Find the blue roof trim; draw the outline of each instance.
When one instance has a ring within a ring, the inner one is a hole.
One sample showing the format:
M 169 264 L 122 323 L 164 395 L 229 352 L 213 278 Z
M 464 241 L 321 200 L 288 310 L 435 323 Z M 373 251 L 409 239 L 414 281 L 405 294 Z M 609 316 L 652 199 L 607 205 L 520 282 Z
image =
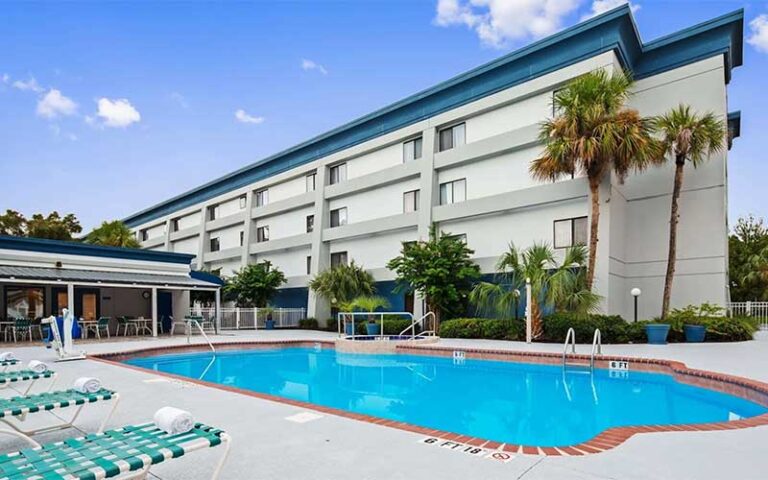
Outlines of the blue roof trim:
M 0 236 L 0 249 L 4 249 L 50 253 L 54 254 L 87 256 L 158 262 L 190 265 L 194 255 L 129 248 L 109 247 L 76 242 L 32 238 L 5 236 Z
M 743 10 L 736 11 L 647 43 L 643 45 L 628 5 L 623 5 L 439 84 L 309 140 L 125 218 L 123 222 L 133 227 L 305 164 L 495 93 L 608 51 L 615 51 L 622 64 L 637 78 L 653 75 L 719 54 L 726 54 L 726 82 L 730 81 L 731 69 L 742 64 L 743 32 Z
M 729 149 L 730 149 L 733 139 L 740 137 L 741 121 L 741 111 L 735 111 L 733 112 L 729 112 L 727 118 L 728 133 L 728 137 Z
M 194 279 L 200 280 L 216 284 L 221 286 L 225 286 L 225 281 L 220 278 L 219 277 L 208 272 L 194 270 L 190 272 L 190 276 Z

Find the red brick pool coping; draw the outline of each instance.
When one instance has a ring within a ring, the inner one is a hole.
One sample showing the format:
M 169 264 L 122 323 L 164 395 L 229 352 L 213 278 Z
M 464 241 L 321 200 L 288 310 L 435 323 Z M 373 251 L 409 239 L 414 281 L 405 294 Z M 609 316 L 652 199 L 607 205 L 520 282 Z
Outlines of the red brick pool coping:
M 423 427 L 373 416 L 247 390 L 215 383 L 147 369 L 122 363 L 125 359 L 152 354 L 174 354 L 207 350 L 208 345 L 194 344 L 143 348 L 102 354 L 88 355 L 89 359 L 139 371 L 173 378 L 182 381 L 343 417 L 482 448 L 516 454 L 560 456 L 578 456 L 599 453 L 616 447 L 634 435 L 642 433 L 733 430 L 768 425 L 768 413 L 747 419 L 724 422 L 672 425 L 656 425 L 616 427 L 605 430 L 589 440 L 575 445 L 551 447 L 544 447 L 503 443 L 475 437 Z M 629 361 L 631 371 L 639 371 L 668 374 L 680 382 L 737 396 L 768 407 L 768 384 L 742 377 L 688 368 L 683 362 L 646 358 L 614 356 L 601 356 L 595 363 L 596 368 L 607 368 L 611 361 Z M 429 356 L 452 357 L 454 351 L 463 351 L 466 359 L 473 359 L 554 365 L 562 363 L 562 355 L 555 353 L 473 348 L 450 347 L 430 345 L 418 346 L 402 345 L 397 347 L 398 353 Z M 243 341 L 215 343 L 217 350 L 256 349 L 266 349 L 287 346 L 334 348 L 333 341 L 280 340 L 276 341 Z M 589 361 L 588 355 L 569 355 L 569 360 Z

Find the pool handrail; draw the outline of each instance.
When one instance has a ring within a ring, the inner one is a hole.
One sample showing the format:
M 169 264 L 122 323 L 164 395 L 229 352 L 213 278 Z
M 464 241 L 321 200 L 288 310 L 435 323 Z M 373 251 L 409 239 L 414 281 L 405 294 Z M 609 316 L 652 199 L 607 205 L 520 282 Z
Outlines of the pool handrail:
M 411 324 L 398 335 L 403 336 L 410 328 L 411 332 L 411 338 L 416 338 L 415 329 L 416 324 L 423 326 L 427 318 L 432 317 L 433 326 L 431 330 L 424 330 L 418 335 L 423 336 L 435 336 L 434 324 L 436 320 L 436 318 L 433 311 L 429 311 L 417 320 L 413 320 Z

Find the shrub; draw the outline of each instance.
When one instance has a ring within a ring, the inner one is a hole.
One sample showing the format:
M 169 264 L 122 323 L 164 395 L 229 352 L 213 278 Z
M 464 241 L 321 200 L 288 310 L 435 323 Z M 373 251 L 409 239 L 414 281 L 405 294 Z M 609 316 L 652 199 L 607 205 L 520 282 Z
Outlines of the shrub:
M 383 335 L 397 335 L 411 325 L 411 320 L 400 316 L 392 316 L 384 315 L 384 322 Z M 357 318 L 355 322 L 355 331 L 357 335 L 367 335 L 367 324 L 369 323 L 367 319 Z M 381 325 L 381 320 L 375 320 L 377 324 Z M 420 329 L 417 327 L 415 332 L 419 333 Z
M 622 317 L 615 315 L 588 315 L 568 313 L 554 313 L 544 318 L 543 325 L 544 334 L 539 341 L 561 343 L 565 341 L 569 328 L 574 328 L 577 342 L 582 343 L 591 343 L 595 329 L 600 329 L 602 343 L 625 343 L 641 341 L 645 340 L 644 330 L 637 326 L 629 327 L 628 323 L 624 321 Z M 642 339 L 640 339 L 639 330 L 642 330 Z
M 732 318 L 724 317 L 714 317 L 706 320 L 705 324 L 707 328 L 705 340 L 716 342 L 731 342 L 752 340 L 754 332 L 757 330 L 757 326 L 753 319 L 745 317 L 736 317 Z
M 524 338 L 525 327 L 522 321 L 479 318 L 458 318 L 442 322 L 440 329 L 440 336 L 444 338 L 492 339 L 505 340 L 520 340 Z
M 308 329 L 315 330 L 319 329 L 319 325 L 318 321 L 314 318 L 305 318 L 307 319 L 303 319 L 299 320 L 299 328 L 304 329 Z

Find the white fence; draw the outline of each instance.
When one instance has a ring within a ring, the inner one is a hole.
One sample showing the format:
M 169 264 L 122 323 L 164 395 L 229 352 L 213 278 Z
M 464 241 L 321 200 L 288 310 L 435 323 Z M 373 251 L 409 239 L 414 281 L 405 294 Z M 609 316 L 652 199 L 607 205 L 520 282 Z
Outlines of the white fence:
M 221 307 L 221 330 L 262 329 L 267 328 L 267 321 L 271 314 L 271 319 L 274 323 L 274 328 L 283 328 L 298 327 L 300 320 L 306 319 L 306 310 L 302 308 L 271 308 Z M 211 319 L 215 318 L 215 308 L 193 308 L 191 313 L 194 315 L 200 315 L 207 319 Z
M 762 330 L 768 330 L 768 302 L 751 302 L 731 302 L 728 306 L 728 312 L 729 316 L 746 316 L 753 317 L 759 320 L 760 328 Z

